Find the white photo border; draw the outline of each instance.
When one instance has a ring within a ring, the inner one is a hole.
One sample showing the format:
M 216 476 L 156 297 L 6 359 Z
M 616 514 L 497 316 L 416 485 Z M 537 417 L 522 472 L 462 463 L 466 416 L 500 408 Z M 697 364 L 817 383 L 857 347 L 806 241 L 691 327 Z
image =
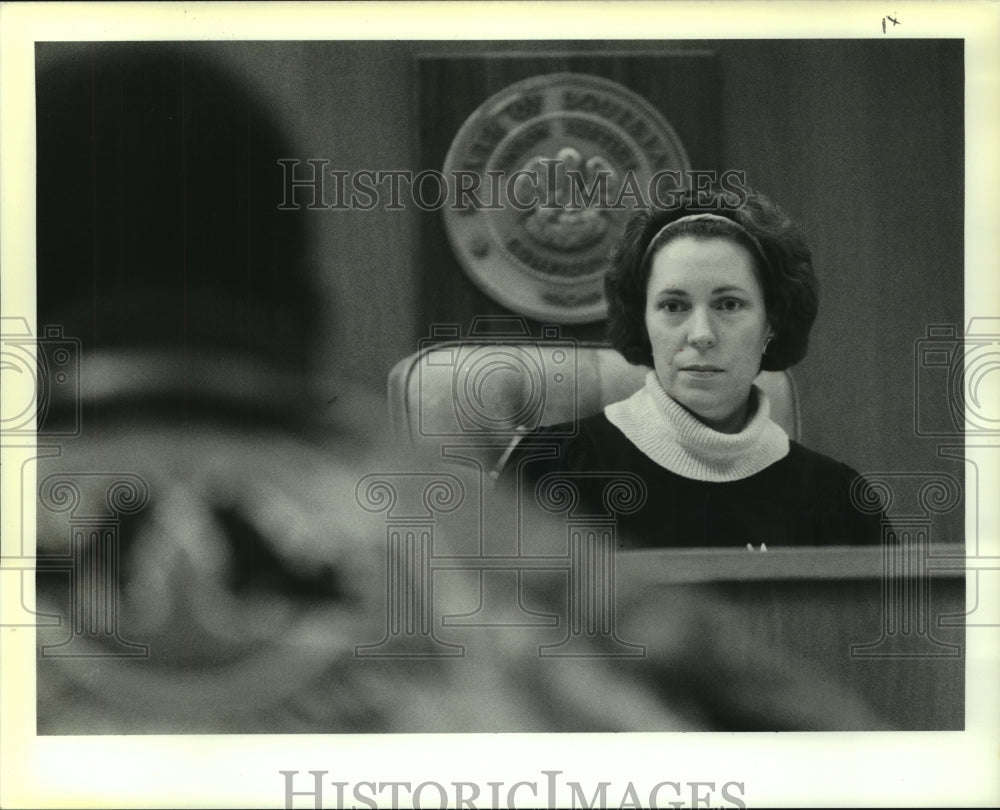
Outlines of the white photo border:
M 666 781 L 743 782 L 746 806 L 997 806 L 1000 802 L 1000 615 L 994 627 L 968 630 L 965 732 L 757 734 L 248 736 L 146 737 L 40 737 L 35 734 L 35 639 L 31 629 L 0 627 L 3 665 L 0 669 L 0 803 L 3 807 L 286 806 L 282 770 L 328 770 L 330 780 L 473 782 L 543 780 L 542 770 L 560 770 L 564 781 Z M 1000 128 L 1000 6 L 988 3 L 568 3 L 122 4 L 4 4 L 0 9 L 0 200 L 0 261 L 3 316 L 30 316 L 34 313 L 34 42 L 47 40 L 444 39 L 544 39 L 741 38 L 882 38 L 880 19 L 888 12 L 904 22 L 891 36 L 913 38 L 960 37 L 966 42 L 966 319 L 999 315 L 997 233 L 1000 167 L 996 150 Z M 3 548 L 25 520 L 26 537 L 33 536 L 33 509 L 25 509 L 9 464 L 3 464 Z M 981 501 L 979 516 L 981 553 L 1000 554 L 997 506 Z M 981 492 L 996 491 L 997 464 L 980 480 Z M 4 374 L 4 396 L 14 395 L 18 381 Z M 8 590 L 0 594 L 0 610 L 21 596 Z

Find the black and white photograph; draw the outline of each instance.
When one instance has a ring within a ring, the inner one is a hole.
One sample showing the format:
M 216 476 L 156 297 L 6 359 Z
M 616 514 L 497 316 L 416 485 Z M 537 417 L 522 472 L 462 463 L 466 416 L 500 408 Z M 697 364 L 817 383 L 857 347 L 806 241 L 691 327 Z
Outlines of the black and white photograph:
M 996 806 L 999 796 L 1000 539 L 994 498 L 1000 397 L 996 230 L 997 10 L 987 4 L 856 6 L 840 18 L 825 4 L 570 4 L 357 4 L 139 5 L 69 7 L 61 20 L 41 6 L 3 5 L 3 358 L 2 747 L 6 806 L 527 807 L 710 807 L 884 805 Z

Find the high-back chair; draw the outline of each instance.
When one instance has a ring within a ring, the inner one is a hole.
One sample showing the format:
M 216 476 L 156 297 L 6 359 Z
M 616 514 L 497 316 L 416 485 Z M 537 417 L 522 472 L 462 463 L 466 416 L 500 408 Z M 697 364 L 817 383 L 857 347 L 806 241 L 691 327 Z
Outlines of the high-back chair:
M 629 364 L 617 351 L 606 345 L 553 338 L 480 338 L 444 341 L 426 346 L 398 362 L 388 375 L 388 402 L 395 440 L 438 456 L 437 448 L 451 443 L 477 447 L 485 462 L 499 460 L 513 439 L 537 427 L 564 423 L 597 413 L 608 404 L 625 398 L 643 386 L 647 369 Z M 788 372 L 762 372 L 756 380 L 770 398 L 772 418 L 794 439 L 800 434 L 798 402 L 793 380 Z

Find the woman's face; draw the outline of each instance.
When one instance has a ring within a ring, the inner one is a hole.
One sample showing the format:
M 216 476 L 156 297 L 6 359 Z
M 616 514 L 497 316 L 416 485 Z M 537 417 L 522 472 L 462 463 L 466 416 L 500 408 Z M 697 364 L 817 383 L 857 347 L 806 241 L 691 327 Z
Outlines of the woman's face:
M 745 423 L 748 398 L 770 330 L 766 316 L 763 293 L 754 270 L 752 256 L 741 244 L 724 237 L 700 237 L 683 235 L 668 241 L 653 257 L 647 291 L 645 319 L 657 376 L 666 392 L 708 426 L 723 432 L 739 432 Z

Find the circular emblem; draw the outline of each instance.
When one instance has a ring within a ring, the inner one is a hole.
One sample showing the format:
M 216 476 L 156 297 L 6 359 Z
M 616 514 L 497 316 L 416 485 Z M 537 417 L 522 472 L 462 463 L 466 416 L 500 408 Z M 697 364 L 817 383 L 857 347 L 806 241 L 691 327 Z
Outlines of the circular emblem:
M 450 243 L 464 270 L 485 293 L 521 315 L 557 323 L 585 323 L 606 317 L 602 280 L 613 248 L 633 211 L 682 187 L 689 162 L 679 138 L 664 117 L 642 97 L 614 81 L 583 74 L 559 73 L 539 76 L 512 84 L 483 103 L 462 125 L 445 158 L 444 175 L 454 185 L 453 204 L 442 210 Z

